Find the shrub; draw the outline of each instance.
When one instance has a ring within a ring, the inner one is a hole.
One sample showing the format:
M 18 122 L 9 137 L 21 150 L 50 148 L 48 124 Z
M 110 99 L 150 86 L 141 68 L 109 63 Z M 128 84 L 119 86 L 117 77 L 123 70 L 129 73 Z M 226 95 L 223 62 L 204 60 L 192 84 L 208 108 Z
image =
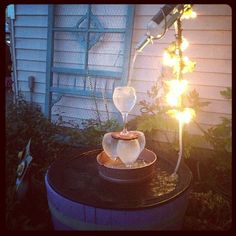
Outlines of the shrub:
M 200 192 L 202 193 L 195 192 L 191 192 L 189 200 L 189 206 L 186 213 L 184 228 L 187 230 L 230 230 L 232 221 L 231 216 L 231 205 L 229 201 L 225 199 L 220 195 L 211 191 L 207 192 Z

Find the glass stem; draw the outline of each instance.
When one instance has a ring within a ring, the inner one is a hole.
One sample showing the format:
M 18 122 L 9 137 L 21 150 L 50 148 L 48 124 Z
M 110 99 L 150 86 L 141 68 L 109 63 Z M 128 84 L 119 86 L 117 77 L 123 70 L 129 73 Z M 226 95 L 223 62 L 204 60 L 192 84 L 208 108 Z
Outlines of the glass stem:
M 122 113 L 122 116 L 124 125 L 123 129 L 122 134 L 127 134 L 128 133 L 127 128 L 127 121 L 128 113 Z

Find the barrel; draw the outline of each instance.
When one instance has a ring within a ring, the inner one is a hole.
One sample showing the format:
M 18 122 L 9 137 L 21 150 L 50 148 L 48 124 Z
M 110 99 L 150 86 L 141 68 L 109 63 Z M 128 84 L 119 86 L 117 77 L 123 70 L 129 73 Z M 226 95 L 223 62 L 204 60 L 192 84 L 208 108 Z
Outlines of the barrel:
M 58 192 L 58 186 L 52 186 L 54 181 L 50 181 L 48 171 L 45 177 L 45 182 L 47 193 L 48 204 L 50 211 L 53 224 L 55 230 L 83 231 L 102 230 L 181 230 L 183 223 L 185 212 L 187 208 L 189 193 L 189 181 L 186 181 L 187 185 L 182 183 L 174 194 L 165 196 L 159 201 L 155 198 L 156 204 L 154 204 L 154 200 L 150 198 L 146 202 L 150 201 L 150 204 L 135 206 L 134 201 L 131 203 L 127 202 L 127 205 L 123 205 L 118 202 L 112 203 L 112 199 L 108 199 L 100 194 L 98 199 L 90 200 L 86 201 L 86 198 L 82 198 L 78 195 L 83 195 L 83 192 L 78 192 L 76 197 L 72 195 L 73 190 L 71 190 L 66 193 L 62 190 Z M 187 172 L 190 181 L 191 178 L 191 171 Z M 100 204 L 102 201 L 106 203 L 105 205 Z M 116 183 L 112 186 L 116 189 Z M 89 195 L 85 196 L 89 199 Z M 76 201 L 77 198 L 81 200 Z M 100 178 L 98 173 L 98 178 Z M 99 187 L 98 182 L 96 182 Z

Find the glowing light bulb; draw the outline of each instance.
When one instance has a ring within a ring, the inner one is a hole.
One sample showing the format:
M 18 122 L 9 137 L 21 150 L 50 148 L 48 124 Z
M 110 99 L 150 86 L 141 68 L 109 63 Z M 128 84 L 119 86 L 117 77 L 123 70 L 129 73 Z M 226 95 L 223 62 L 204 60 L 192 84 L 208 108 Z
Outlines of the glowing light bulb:
M 187 41 L 188 40 L 183 37 L 182 39 L 181 48 L 182 52 L 183 51 L 187 49 L 189 45 L 189 42 Z
M 195 115 L 195 111 L 191 108 L 185 108 L 184 111 L 180 112 L 177 113 L 176 118 L 181 122 L 185 123 L 189 123 Z
M 178 106 L 179 102 L 178 96 L 175 95 L 177 94 L 169 93 L 166 95 L 166 100 L 169 105 L 172 106 Z
M 192 119 L 193 118 L 197 115 L 196 114 L 194 110 L 195 109 L 189 108 L 184 108 L 184 110 L 183 111 L 179 111 L 175 109 L 172 109 L 167 112 L 170 115 L 175 118 L 180 122 L 185 123 L 189 123 Z
M 171 56 L 168 52 L 165 51 L 163 55 L 163 64 L 171 67 L 175 65 L 177 61 L 176 58 L 172 57 Z
M 166 81 L 167 84 L 169 88 L 171 93 L 176 94 L 174 95 L 179 96 L 187 89 L 188 83 L 188 81 L 186 80 L 169 80 L 171 81 Z
M 192 18 L 196 18 L 197 17 L 197 13 L 193 11 L 192 10 L 191 17 Z
M 191 9 L 187 10 L 189 11 L 184 12 L 184 13 L 181 17 L 181 19 L 185 19 L 196 18 L 197 17 L 197 13 L 195 12 Z

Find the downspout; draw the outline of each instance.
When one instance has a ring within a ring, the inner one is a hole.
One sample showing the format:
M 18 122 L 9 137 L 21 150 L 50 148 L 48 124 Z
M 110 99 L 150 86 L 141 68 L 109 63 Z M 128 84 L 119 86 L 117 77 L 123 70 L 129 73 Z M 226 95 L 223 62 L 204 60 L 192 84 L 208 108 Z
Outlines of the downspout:
M 15 35 L 14 24 L 15 14 L 12 16 L 10 16 L 10 24 L 11 30 L 10 35 L 11 45 L 10 50 L 11 48 L 12 65 L 13 70 L 12 77 L 14 88 L 14 94 L 13 99 L 14 97 L 14 103 L 16 103 L 18 96 L 18 91 L 17 74 L 16 68 L 17 64 L 16 61 L 15 44 Z M 12 7 L 15 8 L 14 4 Z

